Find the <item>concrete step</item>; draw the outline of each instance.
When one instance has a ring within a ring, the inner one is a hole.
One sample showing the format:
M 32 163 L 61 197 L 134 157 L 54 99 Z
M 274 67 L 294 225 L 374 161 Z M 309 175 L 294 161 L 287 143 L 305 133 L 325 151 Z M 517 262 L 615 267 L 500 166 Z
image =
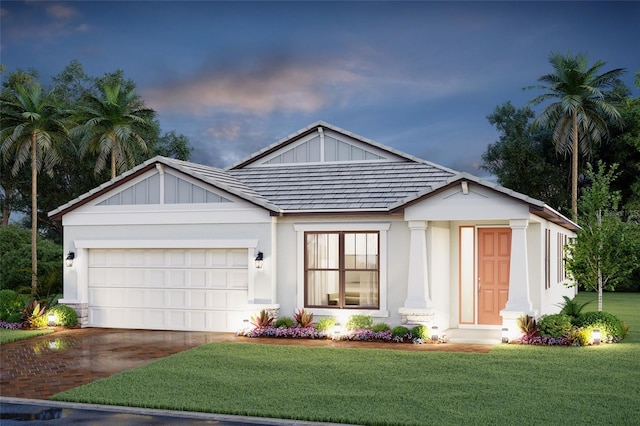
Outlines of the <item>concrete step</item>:
M 478 329 L 468 329 L 452 328 L 444 331 L 442 334 L 446 336 L 448 342 L 453 343 L 462 343 L 485 344 L 497 344 L 501 343 L 501 330 L 497 329 L 496 330 Z

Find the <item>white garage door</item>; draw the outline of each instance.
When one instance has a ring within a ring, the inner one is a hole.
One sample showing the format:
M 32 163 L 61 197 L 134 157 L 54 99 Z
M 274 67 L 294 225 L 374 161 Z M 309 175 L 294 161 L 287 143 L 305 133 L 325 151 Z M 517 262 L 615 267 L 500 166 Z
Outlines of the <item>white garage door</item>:
M 102 327 L 174 330 L 223 331 L 236 331 L 243 318 L 242 308 L 246 306 L 248 299 L 248 249 L 89 249 L 89 326 Z

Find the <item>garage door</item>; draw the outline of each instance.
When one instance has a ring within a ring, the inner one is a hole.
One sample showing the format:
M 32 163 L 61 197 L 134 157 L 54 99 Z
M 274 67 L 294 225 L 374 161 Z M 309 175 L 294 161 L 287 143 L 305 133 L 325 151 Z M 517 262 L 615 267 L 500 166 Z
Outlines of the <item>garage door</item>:
M 244 316 L 242 309 L 246 307 L 248 299 L 248 249 L 89 249 L 89 326 L 100 327 L 131 328 L 173 330 L 236 331 Z

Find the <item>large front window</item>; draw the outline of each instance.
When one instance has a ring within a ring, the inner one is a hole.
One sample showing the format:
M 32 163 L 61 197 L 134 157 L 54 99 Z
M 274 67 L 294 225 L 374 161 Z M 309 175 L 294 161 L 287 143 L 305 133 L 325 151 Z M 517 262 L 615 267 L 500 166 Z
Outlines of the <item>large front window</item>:
M 379 309 L 379 232 L 305 232 L 305 307 L 317 307 L 375 309 Z

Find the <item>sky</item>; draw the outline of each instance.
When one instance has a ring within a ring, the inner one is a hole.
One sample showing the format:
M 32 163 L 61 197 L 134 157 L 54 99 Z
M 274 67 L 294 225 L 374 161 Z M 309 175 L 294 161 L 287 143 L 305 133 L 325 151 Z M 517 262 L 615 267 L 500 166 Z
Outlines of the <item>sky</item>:
M 491 178 L 479 168 L 483 151 L 500 136 L 485 118 L 498 106 L 508 101 L 521 108 L 541 91 L 522 89 L 537 84 L 538 77 L 553 71 L 548 61 L 550 53 L 587 53 L 591 64 L 600 59 L 606 63 L 602 71 L 626 67 L 625 83 L 632 88 L 635 73 L 640 69 L 640 2 L 261 2 L 167 1 L 0 1 L 0 61 L 9 71 L 32 68 L 38 71 L 41 84 L 46 85 L 74 59 L 80 62 L 88 75 L 95 77 L 120 69 L 136 83 L 136 89 L 148 106 L 157 111 L 162 130 L 186 134 L 194 148 L 190 161 L 224 168 L 320 119 L 380 143 L 452 169 Z M 633 96 L 640 96 L 638 88 L 633 88 Z

